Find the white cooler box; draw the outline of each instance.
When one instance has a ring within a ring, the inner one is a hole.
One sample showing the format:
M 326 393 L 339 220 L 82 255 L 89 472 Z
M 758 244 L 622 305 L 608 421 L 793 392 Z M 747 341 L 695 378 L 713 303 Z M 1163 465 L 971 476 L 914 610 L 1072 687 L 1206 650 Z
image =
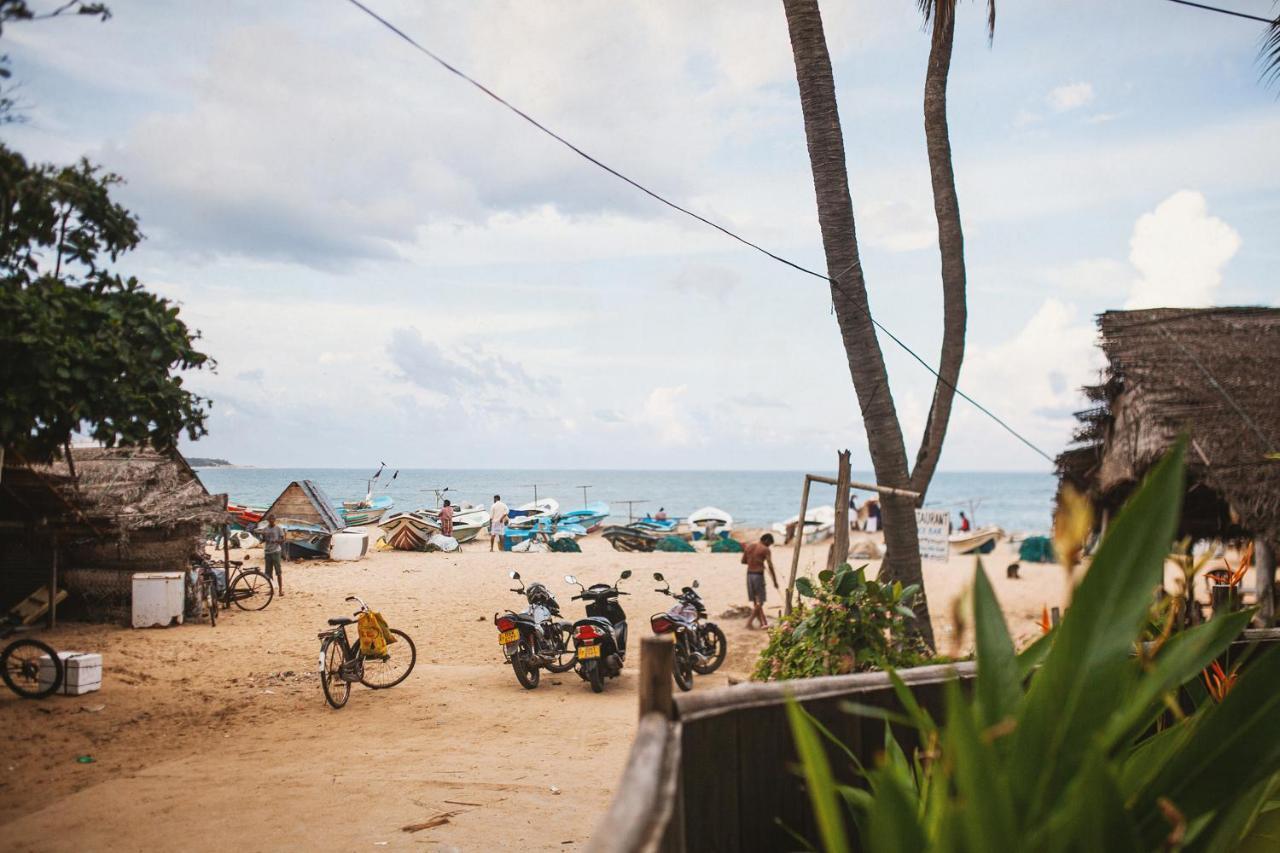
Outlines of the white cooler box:
M 135 573 L 132 577 L 132 626 L 136 628 L 155 627 L 167 627 L 175 623 L 182 624 L 185 606 L 184 572 L 153 572 L 149 573 Z
M 63 661 L 64 675 L 63 684 L 58 692 L 67 695 L 80 695 L 101 689 L 102 676 L 102 659 L 100 654 L 71 651 L 58 652 L 58 658 Z M 50 659 L 45 655 L 41 660 L 40 670 L 38 676 L 41 687 L 46 687 L 54 680 L 54 668 Z

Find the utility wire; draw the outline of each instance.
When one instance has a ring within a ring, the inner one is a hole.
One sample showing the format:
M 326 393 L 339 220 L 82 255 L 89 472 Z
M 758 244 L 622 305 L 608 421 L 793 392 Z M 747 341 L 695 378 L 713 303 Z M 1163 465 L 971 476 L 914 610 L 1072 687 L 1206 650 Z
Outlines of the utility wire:
M 825 281 L 840 290 L 868 320 L 958 396 L 967 401 L 1022 443 L 1053 465 L 1054 458 L 1017 431 L 1005 421 L 940 375 L 939 371 L 871 315 L 870 311 L 842 287 L 838 279 L 858 265 L 857 260 L 834 278 L 811 269 L 777 254 L 713 221 L 674 202 L 594 157 L 421 44 L 397 26 L 358 0 L 348 1 L 414 48 L 444 68 L 584 159 L 671 209 L 684 214 L 712 228 L 758 252 L 797 271 Z
M 1273 19 L 1269 19 L 1264 17 L 1195 2 L 1188 0 L 1167 0 L 1169 2 L 1235 17 L 1261 22 L 1267 24 L 1274 24 Z

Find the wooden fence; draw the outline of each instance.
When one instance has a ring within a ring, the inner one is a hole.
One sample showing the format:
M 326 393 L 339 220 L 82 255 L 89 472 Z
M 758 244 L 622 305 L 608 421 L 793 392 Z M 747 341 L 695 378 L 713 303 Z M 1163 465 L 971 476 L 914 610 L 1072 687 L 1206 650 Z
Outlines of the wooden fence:
M 847 713 L 842 707 L 846 701 L 898 712 L 902 710 L 887 674 L 878 672 L 783 682 L 755 683 L 670 696 L 671 645 L 646 638 L 642 649 L 641 722 L 614 799 L 597 828 L 587 849 L 601 853 L 709 853 L 716 851 L 778 851 L 801 847 L 789 831 L 809 840 L 818 837 L 807 795 L 794 770 L 797 762 L 785 708 L 788 697 L 794 697 L 866 764 L 873 763 L 884 742 L 886 724 L 880 719 Z M 966 687 L 977 674 L 974 663 L 920 667 L 899 672 L 919 704 L 935 718 L 941 720 L 946 682 L 956 678 Z M 1252 647 L 1280 644 L 1280 629 L 1245 630 L 1224 657 L 1229 666 Z M 894 726 L 895 736 L 908 754 L 918 745 L 915 730 Z M 833 770 L 840 781 L 857 782 L 849 765 L 833 753 Z

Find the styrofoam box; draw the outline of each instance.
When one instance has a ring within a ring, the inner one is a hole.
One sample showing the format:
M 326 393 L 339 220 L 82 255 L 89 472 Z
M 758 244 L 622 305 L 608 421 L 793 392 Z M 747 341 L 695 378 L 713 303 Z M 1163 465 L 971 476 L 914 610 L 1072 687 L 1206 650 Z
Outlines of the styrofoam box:
M 57 652 L 63 663 L 64 673 L 63 685 L 58 692 L 67 695 L 80 695 L 101 689 L 102 676 L 102 658 L 100 654 L 74 651 Z M 51 660 L 46 655 L 42 659 L 38 678 L 42 687 L 48 686 L 54 678 L 54 671 Z
M 132 627 L 139 628 L 158 626 L 167 627 L 175 623 L 182 624 L 185 605 L 184 576 L 182 572 L 151 572 L 147 573 L 135 573 L 132 577 Z

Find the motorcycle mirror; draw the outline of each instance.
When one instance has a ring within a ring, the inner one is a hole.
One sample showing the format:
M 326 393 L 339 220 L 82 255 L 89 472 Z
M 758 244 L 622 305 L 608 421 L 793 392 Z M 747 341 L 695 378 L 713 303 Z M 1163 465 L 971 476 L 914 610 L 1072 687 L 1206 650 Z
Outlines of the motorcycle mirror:
M 631 570 L 627 569 L 629 570 L 624 570 L 621 574 L 620 579 L 628 579 L 632 574 Z
M 692 583 L 692 588 L 697 589 L 699 586 L 699 582 L 696 578 Z
M 576 576 L 572 575 L 566 575 L 564 579 L 567 584 L 572 585 L 579 585 Z
M 659 572 L 655 572 L 653 575 L 654 580 L 661 582 L 665 580 L 664 576 Z
M 520 580 L 520 576 L 518 572 L 512 569 L 509 573 L 509 577 L 516 580 Z

